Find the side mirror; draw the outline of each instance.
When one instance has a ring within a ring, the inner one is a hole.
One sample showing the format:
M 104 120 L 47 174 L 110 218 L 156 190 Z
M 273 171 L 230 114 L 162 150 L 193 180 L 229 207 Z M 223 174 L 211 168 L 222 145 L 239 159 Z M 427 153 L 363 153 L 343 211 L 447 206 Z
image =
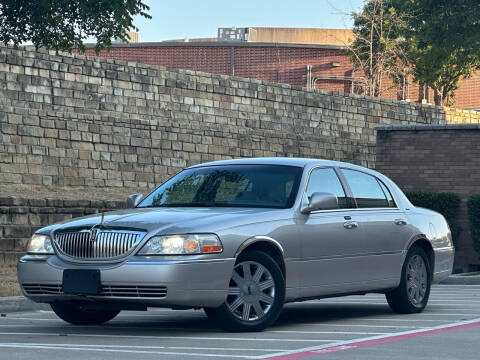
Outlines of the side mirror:
M 139 204 L 143 197 L 143 194 L 139 193 L 135 193 L 137 194 L 128 195 L 126 203 L 127 203 L 127 208 L 134 208 Z
M 306 202 L 302 207 L 301 212 L 305 214 L 314 211 L 318 210 L 322 210 L 337 209 L 338 207 L 338 200 L 335 195 L 331 193 L 315 192 L 310 197 L 308 200 L 308 205 Z

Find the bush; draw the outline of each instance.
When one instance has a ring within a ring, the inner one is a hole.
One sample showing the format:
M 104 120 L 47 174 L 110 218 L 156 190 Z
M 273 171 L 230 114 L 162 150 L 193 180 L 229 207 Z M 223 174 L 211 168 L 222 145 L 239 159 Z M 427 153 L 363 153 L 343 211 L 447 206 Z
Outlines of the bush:
M 467 201 L 468 216 L 469 222 L 471 239 L 472 239 L 474 247 L 478 254 L 480 254 L 480 195 L 472 195 Z M 480 261 L 480 255 L 479 258 Z
M 406 191 L 405 194 L 413 205 L 430 209 L 440 213 L 444 216 L 450 226 L 454 243 L 456 246 L 456 241 L 462 229 L 457 225 L 457 218 L 461 201 L 459 196 L 453 193 L 443 192 L 413 191 Z

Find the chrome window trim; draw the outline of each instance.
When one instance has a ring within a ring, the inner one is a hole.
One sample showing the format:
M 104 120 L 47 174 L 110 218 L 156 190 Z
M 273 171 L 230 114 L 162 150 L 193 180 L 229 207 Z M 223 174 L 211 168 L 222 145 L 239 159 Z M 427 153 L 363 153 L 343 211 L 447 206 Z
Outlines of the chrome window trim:
M 302 194 L 300 202 L 299 207 L 301 207 L 305 200 L 307 188 L 310 181 L 311 174 L 315 169 L 329 168 L 333 169 L 337 176 L 347 197 L 353 200 L 356 207 L 356 201 L 350 188 L 341 170 L 344 169 L 358 171 L 370 176 L 374 177 L 378 181 L 382 181 L 382 182 L 390 193 L 395 203 L 396 207 L 385 207 L 363 208 L 353 207 L 337 209 L 322 210 L 318 210 L 310 212 L 309 214 L 318 214 L 334 212 L 334 213 L 342 211 L 355 211 L 392 210 L 397 211 L 401 210 L 398 206 L 398 202 L 396 198 L 396 194 L 390 190 L 390 188 L 380 179 L 376 176 L 364 171 L 359 170 L 346 167 L 340 167 L 329 165 L 313 166 L 308 172 L 307 177 Z
M 382 186 L 383 185 L 390 195 L 391 198 L 395 205 L 397 206 L 397 202 L 396 202 L 392 192 L 391 191 L 385 183 L 385 182 L 380 179 L 376 177 L 375 177 L 378 183 L 379 181 L 380 185 L 380 186 L 383 192 L 387 197 L 387 201 L 389 202 L 387 194 L 385 194 L 385 192 Z
M 381 211 L 389 210 L 393 210 L 397 211 L 402 209 L 398 208 L 398 207 L 395 208 L 390 207 L 386 208 L 349 208 L 341 209 L 323 210 L 319 210 L 313 211 L 309 214 L 323 213 L 330 212 L 350 211 L 371 211 L 378 210 L 376 211 L 383 210 Z
M 358 208 L 357 206 L 357 209 L 400 209 L 398 206 L 398 202 L 396 198 L 396 194 L 393 192 L 391 190 L 384 181 L 383 181 L 376 176 L 367 172 L 361 170 L 349 168 L 347 167 L 339 167 L 338 169 L 341 171 L 343 169 L 354 171 L 357 171 L 371 176 L 377 180 L 377 181 L 381 181 L 382 183 L 387 189 L 390 193 L 395 203 L 396 207 L 385 207 L 365 208 Z M 352 191 L 352 195 L 353 197 L 353 193 Z M 382 191 L 383 193 L 383 188 Z

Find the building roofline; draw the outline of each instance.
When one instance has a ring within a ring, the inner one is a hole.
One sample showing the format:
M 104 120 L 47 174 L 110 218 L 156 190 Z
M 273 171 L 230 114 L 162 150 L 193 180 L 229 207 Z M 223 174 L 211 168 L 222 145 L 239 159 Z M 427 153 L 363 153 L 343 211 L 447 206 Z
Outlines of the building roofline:
M 480 130 L 480 124 L 432 124 L 430 125 L 388 125 L 376 126 L 375 129 L 377 131 L 424 131 L 447 130 Z
M 348 47 L 344 45 L 324 44 L 291 43 L 277 43 L 255 42 L 233 41 L 196 42 L 174 42 L 167 41 L 163 42 L 146 42 L 130 43 L 112 44 L 111 48 L 148 47 L 277 47 L 300 48 L 318 48 L 340 50 L 344 50 Z M 84 45 L 87 48 L 93 48 L 97 45 L 93 43 L 89 43 Z

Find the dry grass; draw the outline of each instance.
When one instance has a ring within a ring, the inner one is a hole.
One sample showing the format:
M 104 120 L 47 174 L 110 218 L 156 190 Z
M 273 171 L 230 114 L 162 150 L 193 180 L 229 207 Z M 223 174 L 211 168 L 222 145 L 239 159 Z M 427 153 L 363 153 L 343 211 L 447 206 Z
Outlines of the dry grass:
M 8 264 L 0 264 L 0 296 L 16 296 L 21 295 L 21 293 L 17 280 L 16 268 L 16 264 L 10 263 L 12 264 L 6 263 Z

